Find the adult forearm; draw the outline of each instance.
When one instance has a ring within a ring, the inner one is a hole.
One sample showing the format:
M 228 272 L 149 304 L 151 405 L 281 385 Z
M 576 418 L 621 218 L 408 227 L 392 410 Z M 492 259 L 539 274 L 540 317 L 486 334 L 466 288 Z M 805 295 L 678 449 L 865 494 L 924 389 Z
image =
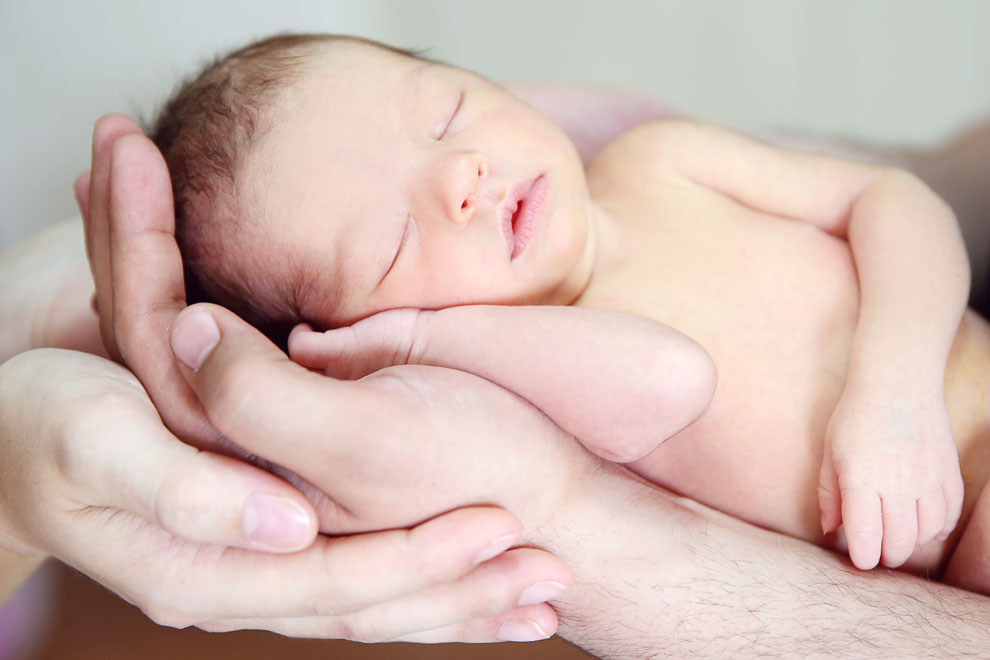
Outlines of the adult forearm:
M 952 210 L 920 182 L 910 175 L 893 173 L 879 178 L 863 192 L 854 205 L 848 231 L 861 288 L 861 310 L 851 358 L 850 381 L 855 384 L 872 384 L 883 379 L 893 380 L 900 387 L 905 381 L 941 383 L 946 360 L 966 304 L 969 286 L 969 272 L 965 248 Z
M 554 540 L 548 545 L 572 567 L 576 583 L 556 605 L 560 616 L 560 635 L 604 658 L 899 658 L 979 657 L 986 649 L 990 627 L 990 599 L 889 571 L 858 572 L 840 557 L 822 549 L 745 524 L 607 469 L 594 491 L 577 499 L 543 531 Z
M 83 247 L 82 227 L 78 218 L 62 222 L 19 243 L 0 255 L 0 363 L 19 352 L 42 347 L 58 347 L 103 354 L 96 318 L 90 304 L 93 286 Z

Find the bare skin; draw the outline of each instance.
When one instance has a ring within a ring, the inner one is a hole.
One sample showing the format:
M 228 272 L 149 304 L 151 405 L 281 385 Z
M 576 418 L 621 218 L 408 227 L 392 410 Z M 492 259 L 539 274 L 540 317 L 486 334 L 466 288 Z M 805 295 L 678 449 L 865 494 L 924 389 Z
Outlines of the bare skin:
M 744 524 L 615 472 L 614 468 L 591 473 L 598 487 L 564 503 L 539 533 L 581 576 L 567 597 L 556 602 L 564 635 L 604 658 L 650 658 L 827 657 L 921 658 L 978 657 L 984 652 L 990 605 L 986 598 L 883 570 L 864 575 L 824 550 Z M 220 310 L 215 317 L 222 330 L 212 337 L 202 325 L 177 322 L 171 300 L 182 287 L 181 267 L 170 250 L 160 250 L 170 222 L 165 169 L 145 143 L 128 138 L 115 151 L 114 204 L 108 220 L 117 238 L 112 245 L 93 245 L 111 259 L 118 274 L 141 284 L 114 298 L 121 322 L 115 339 L 124 350 L 157 351 L 149 315 L 139 311 L 128 296 L 140 296 L 164 325 L 173 328 L 173 341 L 185 330 L 182 355 L 199 356 L 202 368 L 182 375 L 203 399 L 211 419 L 259 454 L 283 460 L 303 473 L 314 470 L 313 459 L 336 446 L 346 451 L 352 440 L 323 432 L 342 421 L 368 431 L 362 420 L 381 424 L 380 405 L 402 405 L 401 399 L 364 400 L 365 406 L 354 407 L 320 394 L 330 387 L 348 393 L 348 386 L 305 373 L 287 361 L 259 335 Z M 452 392 L 433 389 L 436 416 L 423 418 L 421 404 L 410 408 L 439 432 L 425 435 L 437 442 L 462 443 L 470 428 L 488 433 L 497 426 L 483 414 L 505 397 L 481 397 L 477 415 L 449 414 Z M 195 419 L 196 411 L 184 412 L 169 388 L 155 399 L 168 416 Z M 556 443 L 540 424 L 519 448 L 531 452 Z M 316 432 L 286 437 L 285 420 Z M 156 260 L 130 259 L 135 244 Z M 565 473 L 587 461 L 570 451 L 577 464 L 561 467 Z M 352 621 L 352 634 L 373 621 Z M 368 458 L 352 451 L 358 466 Z M 238 408 L 251 416 L 224 414 Z M 259 405 L 243 408 L 247 396 Z M 278 396 L 264 395 L 269 386 Z M 403 435 L 407 426 L 392 429 Z
M 545 123 L 490 84 L 465 72 L 359 46 L 335 51 L 300 84 L 312 92 L 285 100 L 271 133 L 246 165 L 245 197 L 277 220 L 253 228 L 258 237 L 238 247 L 252 257 L 290 248 L 306 278 L 300 313 L 325 328 L 397 307 L 439 308 L 468 303 L 561 304 L 640 315 L 680 329 L 711 353 L 721 377 L 713 402 L 696 424 L 633 467 L 646 477 L 740 517 L 817 543 L 844 523 L 851 559 L 860 568 L 900 566 L 940 574 L 957 537 L 949 538 L 962 512 L 966 521 L 987 478 L 981 461 L 965 463 L 966 501 L 958 461 L 986 443 L 984 391 L 990 368 L 978 349 L 988 337 L 985 322 L 969 314 L 956 340 L 969 286 L 965 252 L 952 211 L 915 178 L 886 168 L 779 151 L 719 130 L 680 120 L 643 126 L 608 146 L 587 172 L 587 200 L 568 145 Z M 531 243 L 522 254 L 508 253 L 499 220 L 505 201 L 499 190 L 544 172 L 551 191 Z M 571 382 L 610 378 L 582 363 L 556 370 L 510 357 L 498 343 L 485 346 L 518 371 L 519 381 L 558 383 L 540 389 L 551 393 Z M 556 324 L 534 306 L 535 333 L 551 353 L 583 330 Z M 463 359 L 438 363 L 492 377 L 452 344 Z M 379 72 L 374 84 L 341 72 L 366 68 Z M 268 172 L 277 172 L 294 186 L 272 186 Z M 312 190 L 299 204 L 291 190 Z M 360 65 L 339 67 L 335 58 L 352 59 Z M 833 537 L 829 547 L 846 547 Z

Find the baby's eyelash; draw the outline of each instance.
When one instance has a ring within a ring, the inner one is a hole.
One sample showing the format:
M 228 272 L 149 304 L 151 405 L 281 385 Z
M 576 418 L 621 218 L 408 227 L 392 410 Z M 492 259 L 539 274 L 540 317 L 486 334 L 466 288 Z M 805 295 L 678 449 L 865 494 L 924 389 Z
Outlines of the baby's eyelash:
M 443 129 L 437 138 L 437 140 L 442 140 L 449 129 L 454 119 L 462 107 L 465 95 L 463 90 L 461 90 L 457 103 L 453 111 L 443 127 Z
M 408 239 L 411 220 L 407 216 L 407 220 L 400 241 L 392 260 L 387 269 L 379 281 L 379 285 L 386 279 L 398 260 L 400 254 Z

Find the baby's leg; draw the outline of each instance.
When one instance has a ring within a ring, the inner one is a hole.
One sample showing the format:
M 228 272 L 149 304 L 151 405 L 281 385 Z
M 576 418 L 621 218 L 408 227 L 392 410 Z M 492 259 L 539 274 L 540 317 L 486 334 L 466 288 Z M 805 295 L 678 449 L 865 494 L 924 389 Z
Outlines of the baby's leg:
M 944 582 L 975 592 L 990 595 L 990 484 L 984 487 L 969 521 L 951 558 L 943 578 Z

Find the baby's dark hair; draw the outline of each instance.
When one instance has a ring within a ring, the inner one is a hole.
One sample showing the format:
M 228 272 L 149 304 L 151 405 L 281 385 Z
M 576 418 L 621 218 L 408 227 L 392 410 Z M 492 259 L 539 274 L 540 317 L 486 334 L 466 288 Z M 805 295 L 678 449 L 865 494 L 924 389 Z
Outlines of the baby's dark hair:
M 148 133 L 165 158 L 171 178 L 175 205 L 176 237 L 184 263 L 188 302 L 215 302 L 228 307 L 276 339 L 301 320 L 296 302 L 299 293 L 287 279 L 301 282 L 300 278 L 273 277 L 273 273 L 292 273 L 293 263 L 259 263 L 260 255 L 242 248 L 258 224 L 248 220 L 253 209 L 243 209 L 237 191 L 239 166 L 272 124 L 272 110 L 282 94 L 303 77 L 311 57 L 323 47 L 342 41 L 364 43 L 414 57 L 419 55 L 358 37 L 326 34 L 280 34 L 250 44 L 213 60 L 199 74 L 183 82 L 159 112 Z

